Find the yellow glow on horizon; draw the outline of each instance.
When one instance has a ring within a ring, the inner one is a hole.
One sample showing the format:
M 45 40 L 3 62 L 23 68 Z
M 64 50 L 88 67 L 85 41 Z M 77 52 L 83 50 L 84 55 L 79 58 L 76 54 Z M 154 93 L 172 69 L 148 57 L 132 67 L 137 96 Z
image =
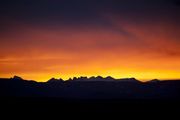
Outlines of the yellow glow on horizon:
M 132 55 L 131 58 L 127 58 L 123 59 L 109 55 L 109 57 L 105 59 L 100 58 L 96 58 L 96 60 L 92 59 L 93 60 L 88 61 L 89 58 L 83 57 L 76 58 L 75 56 L 73 60 L 70 56 L 66 56 L 65 55 L 63 59 L 59 58 L 62 56 L 53 55 L 57 57 L 48 57 L 48 55 L 45 57 L 38 56 L 40 57 L 38 59 L 35 55 L 32 59 L 26 57 L 22 59 L 18 58 L 10 59 L 0 59 L 0 67 L 1 65 L 0 72 L 1 70 L 0 77 L 5 77 L 10 78 L 16 75 L 28 80 L 35 80 L 39 82 L 44 82 L 48 80 L 53 77 L 56 78 L 61 78 L 65 80 L 75 77 L 85 76 L 89 77 L 94 76 L 100 76 L 105 77 L 110 76 L 118 79 L 121 78 L 129 78 L 133 77 L 139 80 L 144 81 L 155 79 L 180 79 L 180 71 L 179 66 L 180 68 L 179 58 L 158 58 L 150 60 L 144 56 L 138 56 Z
M 51 78 L 53 77 L 58 79 L 61 78 L 64 80 L 68 80 L 69 78 L 85 76 L 87 77 L 96 76 L 100 76 L 105 77 L 110 76 L 117 79 L 122 78 L 129 78 L 133 77 L 141 81 L 147 81 L 153 79 L 168 80 L 175 79 L 179 79 L 180 77 L 179 71 L 160 71 L 146 71 L 148 72 L 142 71 L 133 72 L 131 71 L 121 71 L 116 70 L 114 71 L 103 71 L 96 74 L 95 74 L 92 72 L 81 74 L 65 74 L 63 75 L 51 73 L 41 73 L 37 74 L 33 73 L 29 74 L 16 74 L 19 76 L 23 78 L 24 79 L 31 80 L 35 80 L 39 82 L 45 82 Z M 6 78 L 13 77 L 13 75 L 2 75 L 1 73 L 1 76 Z M 156 76 L 156 78 L 153 77 Z

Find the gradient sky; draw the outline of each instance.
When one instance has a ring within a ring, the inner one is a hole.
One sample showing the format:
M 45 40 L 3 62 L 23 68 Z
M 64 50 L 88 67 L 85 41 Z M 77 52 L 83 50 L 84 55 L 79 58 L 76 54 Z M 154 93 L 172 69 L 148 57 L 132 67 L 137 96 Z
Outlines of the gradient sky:
M 69 77 L 80 76 L 95 76 L 99 75 L 104 76 L 111 76 L 116 78 L 133 77 L 142 80 L 157 78 L 160 79 L 176 79 L 180 78 L 180 0 L 15 0 L 2 0 L 0 3 L 0 77 L 11 77 L 14 75 L 19 75 L 26 79 L 35 79 L 39 81 L 45 81 L 52 77 L 68 79 Z

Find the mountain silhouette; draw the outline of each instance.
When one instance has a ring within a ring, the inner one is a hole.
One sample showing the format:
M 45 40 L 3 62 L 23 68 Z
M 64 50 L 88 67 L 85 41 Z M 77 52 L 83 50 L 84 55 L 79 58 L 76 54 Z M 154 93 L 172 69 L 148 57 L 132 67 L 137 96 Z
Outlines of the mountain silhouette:
M 60 78 L 60 79 L 51 78 L 51 79 L 47 81 L 49 83 L 60 82 L 64 81 Z
M 145 82 L 142 82 L 133 78 L 115 79 L 109 76 L 104 78 L 100 76 L 87 78 L 88 77 L 77 77 L 71 78 L 66 81 L 59 79 L 52 78 L 46 82 L 38 82 L 31 80 L 25 80 L 17 76 L 12 77 L 14 78 L 0 78 L 0 101 L 1 109 L 3 110 L 7 109 L 9 114 L 9 110 L 18 111 L 18 113 L 28 112 L 29 113 L 33 112 L 36 113 L 52 113 L 52 115 L 62 113 L 103 113 L 116 112 L 120 113 L 124 112 L 131 113 L 142 113 L 144 112 L 149 113 L 153 111 L 157 113 L 160 111 L 166 112 L 168 113 L 174 111 L 179 110 L 180 90 L 180 80 L 171 80 L 161 81 L 156 79 Z
M 0 96 L 3 97 L 56 97 L 66 99 L 179 99 L 180 97 L 180 81 L 178 80 L 171 80 L 161 81 L 156 79 L 146 82 L 142 82 L 133 78 L 115 79 L 109 76 L 104 78 L 100 76 L 87 78 L 88 77 L 81 77 L 70 79 L 66 81 L 62 80 L 61 78 L 59 79 L 52 78 L 46 82 L 36 82 L 32 80 L 25 80 L 20 77 L 16 76 L 13 76 L 15 77 L 9 79 L 5 78 L 1 78 L 0 81 Z
M 156 79 L 154 79 L 147 82 L 152 83 L 156 83 L 161 81 L 157 79 Z
M 10 79 L 17 80 L 24 80 L 22 78 L 18 76 L 14 76 L 14 77 Z

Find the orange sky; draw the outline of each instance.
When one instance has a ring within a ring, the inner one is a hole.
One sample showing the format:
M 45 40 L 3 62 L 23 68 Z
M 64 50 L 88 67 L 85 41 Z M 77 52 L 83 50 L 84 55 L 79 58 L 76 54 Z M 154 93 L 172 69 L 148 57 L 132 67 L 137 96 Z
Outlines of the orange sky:
M 111 76 L 116 78 L 133 77 L 142 80 L 147 80 L 156 78 L 161 79 L 176 79 L 180 78 L 180 39 L 180 26 L 173 20 L 176 18 L 176 14 L 170 17 L 165 14 L 164 15 L 152 17 L 152 20 L 148 15 L 140 14 L 140 18 L 131 14 L 124 15 L 113 12 L 98 10 L 102 19 L 108 21 L 108 25 L 94 24 L 95 23 L 87 24 L 66 25 L 62 24 L 55 25 L 47 25 L 31 24 L 22 20 L 11 19 L 11 17 L 6 17 L 3 23 L 6 29 L 1 30 L 0 39 L 0 77 L 10 77 L 17 75 L 27 79 L 33 79 L 39 81 L 46 81 L 52 77 L 66 79 L 77 76 Z
M 177 44 L 175 36 L 179 36 L 178 33 L 173 32 L 175 28 L 170 29 L 167 24 L 167 28 L 162 25 L 153 25 L 139 26 L 137 30 L 136 25 L 123 23 L 123 27 L 134 36 L 120 34 L 119 32 L 103 28 L 94 28 L 90 26 L 88 28 L 84 27 L 77 29 L 73 28 L 59 29 L 57 30 L 34 27 L 23 26 L 20 30 L 15 31 L 2 37 L 4 41 L 2 42 L 0 64 L 1 77 L 10 77 L 14 75 L 18 75 L 28 79 L 35 79 L 39 81 L 44 81 L 52 77 L 68 79 L 67 78 L 75 76 L 86 76 L 99 75 L 106 76 L 110 75 L 117 78 L 124 77 L 135 77 L 139 79 L 150 79 L 157 78 L 161 79 L 174 78 L 180 78 L 180 57 L 179 44 Z M 118 20 L 113 23 L 119 25 Z

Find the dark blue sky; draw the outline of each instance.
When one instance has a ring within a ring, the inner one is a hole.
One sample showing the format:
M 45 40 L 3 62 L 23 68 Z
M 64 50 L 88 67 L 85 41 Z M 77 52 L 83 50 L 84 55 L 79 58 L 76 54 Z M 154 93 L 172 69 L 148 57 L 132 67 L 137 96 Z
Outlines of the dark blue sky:
M 6 19 L 12 19 L 19 20 L 25 22 L 43 24 L 41 23 L 52 24 L 74 24 L 103 24 L 107 23 L 108 24 L 106 20 L 102 17 L 103 11 L 104 13 L 105 14 L 116 14 L 120 16 L 128 17 L 132 18 L 137 17 L 140 19 L 146 19 L 146 20 L 154 18 L 161 18 L 161 16 L 168 16 L 172 17 L 173 15 L 177 17 L 179 17 L 180 11 L 178 0 L 5 0 L 0 2 L 0 7 L 1 21 L 6 21 Z

